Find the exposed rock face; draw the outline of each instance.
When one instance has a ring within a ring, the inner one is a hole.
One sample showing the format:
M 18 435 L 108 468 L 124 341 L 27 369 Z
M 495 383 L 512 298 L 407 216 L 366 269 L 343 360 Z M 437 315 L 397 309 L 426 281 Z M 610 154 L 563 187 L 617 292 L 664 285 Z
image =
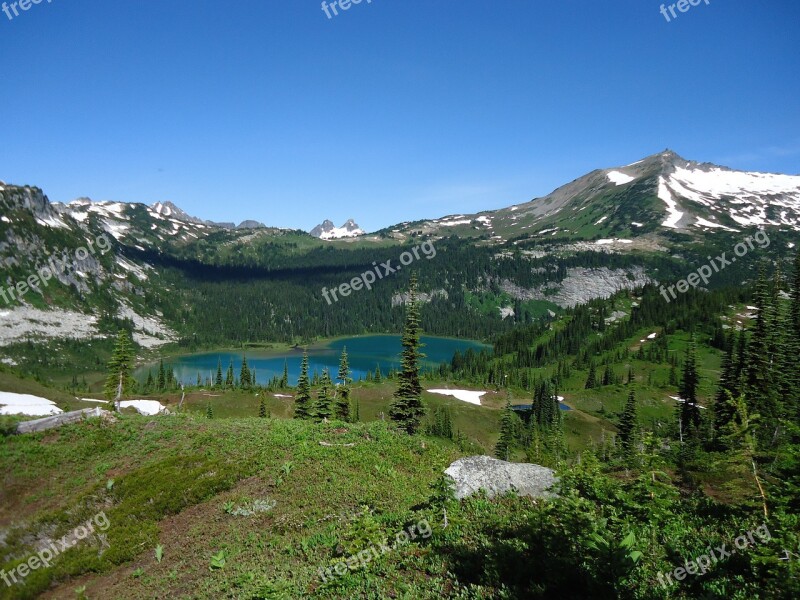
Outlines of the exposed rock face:
M 553 471 L 548 468 L 533 464 L 505 462 L 486 456 L 475 456 L 460 459 L 452 463 L 444 473 L 455 481 L 456 497 L 460 500 L 484 489 L 490 498 L 514 490 L 518 495 L 536 498 L 544 498 L 555 497 L 554 493 L 548 491 L 557 481 Z

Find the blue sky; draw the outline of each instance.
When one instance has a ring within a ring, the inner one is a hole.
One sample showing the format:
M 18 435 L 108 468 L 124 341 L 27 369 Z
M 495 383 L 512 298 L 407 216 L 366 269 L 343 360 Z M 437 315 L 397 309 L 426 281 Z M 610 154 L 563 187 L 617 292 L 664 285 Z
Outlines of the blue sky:
M 372 0 L 327 19 L 318 0 L 191 0 L 47 0 L 10 20 L 0 11 L 0 58 L 2 65 L 0 180 L 40 186 L 54 202 L 78 197 L 148 203 L 170 200 L 200 218 L 238 222 L 250 217 L 271 225 L 309 229 L 326 217 L 339 224 L 351 216 L 370 231 L 405 220 L 503 207 L 537 197 L 593 169 L 626 164 L 669 147 L 686 157 L 751 170 L 800 174 L 800 4 L 795 0 L 709 0 L 668 22 L 659 12 L 661 0 Z

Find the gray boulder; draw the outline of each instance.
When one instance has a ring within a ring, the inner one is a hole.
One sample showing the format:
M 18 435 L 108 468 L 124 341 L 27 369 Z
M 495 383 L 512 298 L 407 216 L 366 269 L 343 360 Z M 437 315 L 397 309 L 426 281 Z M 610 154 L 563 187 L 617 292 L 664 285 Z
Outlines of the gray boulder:
M 444 473 L 454 480 L 456 496 L 460 501 L 484 488 L 489 498 L 514 490 L 518 495 L 536 498 L 548 498 L 555 497 L 554 493 L 548 491 L 558 480 L 551 469 L 534 464 L 520 463 L 513 463 L 495 459 L 488 456 L 473 456 L 454 461 Z

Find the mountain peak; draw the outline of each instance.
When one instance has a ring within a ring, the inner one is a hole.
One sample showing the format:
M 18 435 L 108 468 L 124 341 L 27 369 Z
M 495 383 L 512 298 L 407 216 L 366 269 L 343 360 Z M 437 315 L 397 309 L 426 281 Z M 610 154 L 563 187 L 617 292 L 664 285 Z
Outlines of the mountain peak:
M 325 240 L 345 238 L 352 237 L 356 237 L 365 233 L 353 219 L 348 219 L 341 227 L 337 228 L 332 221 L 325 219 L 322 224 L 315 226 L 309 233 L 313 236 Z

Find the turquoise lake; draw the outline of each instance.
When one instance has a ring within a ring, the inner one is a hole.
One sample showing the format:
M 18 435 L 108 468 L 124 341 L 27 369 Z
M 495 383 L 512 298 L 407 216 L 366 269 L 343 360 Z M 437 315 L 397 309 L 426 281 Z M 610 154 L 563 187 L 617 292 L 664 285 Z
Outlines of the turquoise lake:
M 378 365 L 385 376 L 390 368 L 400 368 L 401 339 L 400 335 L 371 335 L 336 340 L 323 347 L 309 349 L 309 369 L 312 376 L 315 371 L 321 374 L 325 368 L 329 369 L 332 378 L 336 377 L 342 348 L 346 346 L 352 378 L 357 380 L 366 376 L 367 371 L 374 371 Z M 215 378 L 218 362 L 222 363 L 223 377 L 232 359 L 234 367 L 234 375 L 238 377 L 241 367 L 243 353 L 226 351 L 204 353 L 174 357 L 165 360 L 165 365 L 170 364 L 178 380 L 187 384 L 195 385 L 198 372 L 204 381 L 208 377 Z M 274 376 L 282 377 L 284 364 L 288 365 L 290 386 L 296 385 L 299 376 L 303 350 L 299 349 L 279 354 L 260 353 L 256 351 L 245 352 L 250 371 L 255 370 L 258 384 L 267 384 Z M 424 345 L 422 352 L 426 355 L 422 367 L 433 368 L 444 362 L 450 362 L 456 350 L 464 352 L 470 348 L 477 352 L 491 347 L 475 341 L 423 336 L 421 340 Z M 152 369 L 155 378 L 159 364 L 153 364 L 138 369 L 134 374 L 138 380 L 146 379 L 148 369 Z

